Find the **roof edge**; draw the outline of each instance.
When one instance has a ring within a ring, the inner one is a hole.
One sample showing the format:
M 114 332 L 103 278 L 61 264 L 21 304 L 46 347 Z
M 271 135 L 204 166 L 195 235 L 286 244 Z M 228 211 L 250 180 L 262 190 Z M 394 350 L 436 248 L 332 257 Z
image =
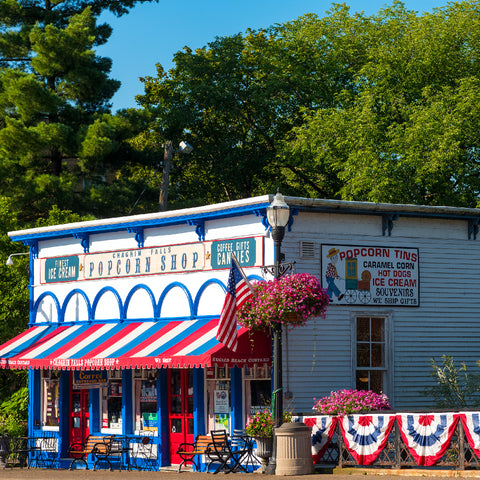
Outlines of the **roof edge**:
M 190 208 L 130 216 L 118 217 L 42 227 L 8 232 L 8 236 L 13 240 L 19 240 L 41 238 L 51 238 L 71 235 L 71 231 L 84 231 L 95 232 L 124 229 L 137 225 L 147 227 L 163 226 L 182 223 L 191 219 L 203 220 L 224 217 L 249 214 L 260 208 L 265 208 L 273 199 L 273 195 L 263 195 L 244 199 Z M 396 204 L 308 198 L 284 196 L 286 203 L 298 210 L 311 211 L 352 213 L 381 214 L 393 213 L 416 216 L 480 219 L 480 209 L 444 206 L 430 206 L 407 204 Z

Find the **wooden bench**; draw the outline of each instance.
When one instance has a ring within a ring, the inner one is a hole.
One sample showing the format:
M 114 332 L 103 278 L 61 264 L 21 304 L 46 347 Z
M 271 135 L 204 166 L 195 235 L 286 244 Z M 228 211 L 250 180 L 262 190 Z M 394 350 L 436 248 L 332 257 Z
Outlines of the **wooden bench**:
M 112 437 L 108 436 L 95 436 L 89 435 L 86 440 L 85 443 L 77 442 L 70 444 L 68 452 L 73 459 L 69 468 L 71 471 L 76 463 L 83 463 L 88 470 L 88 455 L 98 453 L 102 455 L 108 454 Z
M 179 466 L 178 472 L 180 472 L 182 465 L 187 466 L 188 462 L 195 466 L 196 470 L 200 472 L 200 460 L 196 461 L 195 457 L 198 455 L 208 455 L 211 448 L 212 440 L 209 435 L 198 435 L 194 443 L 183 443 L 178 447 L 177 453 L 183 461 Z

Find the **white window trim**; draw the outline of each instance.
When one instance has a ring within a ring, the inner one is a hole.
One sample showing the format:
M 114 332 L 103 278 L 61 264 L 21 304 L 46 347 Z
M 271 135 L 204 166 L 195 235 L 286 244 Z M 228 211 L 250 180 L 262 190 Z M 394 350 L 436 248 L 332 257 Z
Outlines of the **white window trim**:
M 350 312 L 351 338 L 351 383 L 353 390 L 356 386 L 356 360 L 357 356 L 356 325 L 356 321 L 357 317 L 365 316 L 366 317 L 381 317 L 385 318 L 385 367 L 386 377 L 384 387 L 384 392 L 388 397 L 393 407 L 394 401 L 393 395 L 394 389 L 394 370 L 393 353 L 394 349 L 393 336 L 393 313 L 391 310 L 385 311 L 377 310 L 367 311 L 359 310 Z

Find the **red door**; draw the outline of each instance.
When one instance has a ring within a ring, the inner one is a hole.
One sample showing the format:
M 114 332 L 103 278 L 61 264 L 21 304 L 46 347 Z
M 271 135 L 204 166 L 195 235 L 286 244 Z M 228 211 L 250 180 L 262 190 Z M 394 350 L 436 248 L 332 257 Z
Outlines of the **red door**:
M 70 443 L 84 443 L 89 434 L 89 389 L 77 389 L 79 390 L 72 389 L 70 403 L 71 408 L 70 413 L 71 420 L 70 427 Z
M 193 382 L 192 371 L 188 369 L 168 369 L 168 384 L 169 390 L 168 392 L 169 404 L 170 459 L 172 464 L 179 464 L 183 461 L 176 453 L 180 444 L 185 442 L 194 443 L 193 414 Z

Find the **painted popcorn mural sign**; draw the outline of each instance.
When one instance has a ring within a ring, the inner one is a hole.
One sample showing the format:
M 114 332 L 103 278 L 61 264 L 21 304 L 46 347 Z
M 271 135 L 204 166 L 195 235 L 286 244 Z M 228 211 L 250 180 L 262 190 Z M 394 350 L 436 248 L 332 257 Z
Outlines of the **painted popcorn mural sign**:
M 340 304 L 406 306 L 419 306 L 419 258 L 418 249 L 412 248 L 372 246 L 334 245 L 322 245 L 322 285 L 327 290 L 333 304 Z

